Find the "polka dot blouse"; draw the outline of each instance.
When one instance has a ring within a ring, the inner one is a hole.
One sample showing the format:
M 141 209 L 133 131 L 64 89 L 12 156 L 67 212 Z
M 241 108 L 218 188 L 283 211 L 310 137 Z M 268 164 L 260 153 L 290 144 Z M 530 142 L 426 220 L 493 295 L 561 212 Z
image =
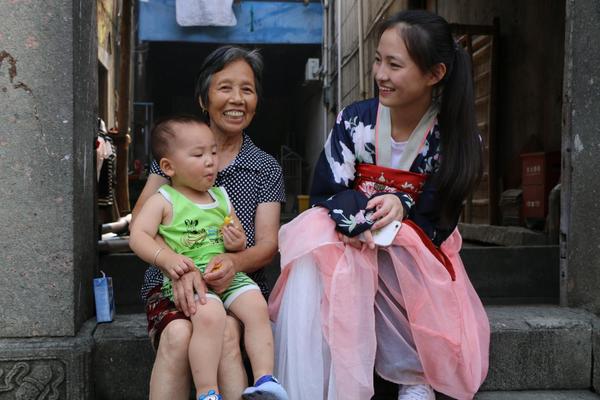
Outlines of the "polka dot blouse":
M 237 215 L 244 228 L 247 238 L 247 244 L 250 248 L 255 245 L 255 218 L 258 204 L 268 202 L 284 202 L 285 200 L 282 171 L 281 167 L 273 157 L 258 148 L 245 133 L 240 151 L 231 164 L 217 174 L 215 186 L 224 186 L 228 193 Z M 151 265 L 145 273 L 141 294 L 142 299 L 145 303 L 150 289 L 163 284 L 163 276 L 161 270 Z M 262 269 L 248 274 L 259 286 L 264 295 L 268 296 L 270 289 L 267 285 L 265 275 Z M 150 173 L 157 174 L 166 178 L 156 161 L 152 161 Z

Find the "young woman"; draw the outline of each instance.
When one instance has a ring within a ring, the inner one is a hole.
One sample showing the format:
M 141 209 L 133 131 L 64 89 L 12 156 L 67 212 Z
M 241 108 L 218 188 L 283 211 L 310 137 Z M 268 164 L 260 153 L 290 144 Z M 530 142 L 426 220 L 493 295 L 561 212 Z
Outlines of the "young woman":
M 275 321 L 276 371 L 292 399 L 369 399 L 373 394 L 373 367 L 381 377 L 400 385 L 398 398 L 402 400 L 435 399 L 434 389 L 458 399 L 471 399 L 485 378 L 488 366 L 489 324 L 483 307 L 467 277 L 459 255 L 461 239 L 456 227 L 464 200 L 476 186 L 481 174 L 481 141 L 476 129 L 471 73 L 468 56 L 454 41 L 447 22 L 443 18 L 425 11 L 412 10 L 396 14 L 382 24 L 373 69 L 379 92 L 378 98 L 354 103 L 340 112 L 316 167 L 312 190 L 312 202 L 318 204 L 279 230 L 282 274 L 270 298 L 271 317 Z M 375 247 L 372 233 L 396 220 L 403 223 L 390 247 Z

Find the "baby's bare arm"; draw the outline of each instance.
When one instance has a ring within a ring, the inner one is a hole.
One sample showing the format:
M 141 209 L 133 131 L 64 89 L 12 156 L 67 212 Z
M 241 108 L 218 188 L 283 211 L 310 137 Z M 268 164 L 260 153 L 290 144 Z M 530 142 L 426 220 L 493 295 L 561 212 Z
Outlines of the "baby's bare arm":
M 162 239 L 158 240 L 158 227 L 162 221 L 165 214 L 165 207 L 169 205 L 163 197 L 159 194 L 154 194 L 145 203 L 141 209 L 135 223 L 131 228 L 129 245 L 138 257 L 150 264 L 155 265 L 161 269 L 169 278 L 175 280 L 188 271 L 194 268 L 194 264 L 192 260 L 174 252 L 166 245 Z

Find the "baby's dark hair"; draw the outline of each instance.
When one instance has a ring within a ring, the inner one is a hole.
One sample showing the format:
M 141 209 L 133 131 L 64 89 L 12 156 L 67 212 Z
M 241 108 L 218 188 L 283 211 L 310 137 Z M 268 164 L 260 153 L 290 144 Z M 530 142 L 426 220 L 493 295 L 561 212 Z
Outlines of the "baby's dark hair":
M 167 155 L 170 149 L 170 144 L 174 140 L 176 135 L 175 124 L 198 124 L 204 126 L 207 124 L 195 115 L 177 115 L 165 117 L 158 120 L 155 124 L 151 132 L 151 148 L 154 159 L 158 162 Z

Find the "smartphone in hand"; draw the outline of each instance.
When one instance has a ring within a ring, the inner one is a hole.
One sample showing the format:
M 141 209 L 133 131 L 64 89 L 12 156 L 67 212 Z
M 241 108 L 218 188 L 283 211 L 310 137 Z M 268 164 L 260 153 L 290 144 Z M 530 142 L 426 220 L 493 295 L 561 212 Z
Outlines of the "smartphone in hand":
M 396 220 L 383 227 L 372 232 L 374 242 L 377 246 L 381 246 L 385 247 L 391 245 L 396 235 L 400 229 L 402 224 L 401 221 Z M 364 234 L 360 233 L 359 239 L 364 242 L 365 241 Z

